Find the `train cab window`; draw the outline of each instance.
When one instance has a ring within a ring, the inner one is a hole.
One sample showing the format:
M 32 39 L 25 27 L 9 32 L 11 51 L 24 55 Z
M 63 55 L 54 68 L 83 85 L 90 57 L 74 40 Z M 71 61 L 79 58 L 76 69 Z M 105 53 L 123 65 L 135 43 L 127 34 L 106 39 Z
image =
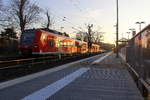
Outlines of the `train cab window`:
M 53 47 L 55 43 L 54 40 L 50 40 L 49 43 L 50 47 Z
M 32 45 L 35 37 L 36 30 L 26 30 L 22 33 L 21 38 L 21 45 Z

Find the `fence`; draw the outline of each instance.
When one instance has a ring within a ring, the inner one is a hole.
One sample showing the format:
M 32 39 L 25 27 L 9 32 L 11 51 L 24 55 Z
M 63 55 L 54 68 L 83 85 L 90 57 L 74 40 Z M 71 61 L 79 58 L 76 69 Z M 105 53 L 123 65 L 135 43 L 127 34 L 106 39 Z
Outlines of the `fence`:
M 150 92 L 149 83 L 150 85 L 150 25 L 149 25 L 145 28 L 130 40 L 128 41 L 128 45 L 125 47 L 121 48 L 120 52 L 122 56 L 130 66 L 132 70 L 133 69 L 138 75 L 136 76 L 138 77 L 137 84 L 140 90 L 142 91 L 143 95 L 145 95 L 145 89 L 149 96 Z M 142 85 L 138 85 L 140 84 L 142 83 Z M 148 100 L 150 100 L 149 98 Z
M 20 53 L 19 52 L 19 48 L 18 50 L 19 46 L 19 43 L 17 39 L 13 39 L 2 37 L 4 38 L 0 37 L 0 55 L 8 55 L 12 54 L 11 55 Z

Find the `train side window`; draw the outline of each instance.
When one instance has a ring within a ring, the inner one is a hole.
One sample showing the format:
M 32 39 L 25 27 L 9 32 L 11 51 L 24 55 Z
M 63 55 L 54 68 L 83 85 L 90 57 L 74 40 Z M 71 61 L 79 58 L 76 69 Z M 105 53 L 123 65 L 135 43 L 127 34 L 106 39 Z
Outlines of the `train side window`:
M 82 45 L 76 43 L 75 46 L 79 48 L 83 47 L 82 46 Z
M 63 46 L 66 47 L 67 47 L 67 42 L 63 42 Z
M 80 45 L 77 43 L 75 43 L 75 46 L 78 47 Z
M 60 42 L 56 41 L 56 47 L 59 47 L 59 43 Z
M 63 42 L 61 41 L 59 41 L 59 46 L 62 47 L 63 46 Z
M 53 47 L 54 45 L 54 40 L 50 40 L 49 43 L 50 47 Z

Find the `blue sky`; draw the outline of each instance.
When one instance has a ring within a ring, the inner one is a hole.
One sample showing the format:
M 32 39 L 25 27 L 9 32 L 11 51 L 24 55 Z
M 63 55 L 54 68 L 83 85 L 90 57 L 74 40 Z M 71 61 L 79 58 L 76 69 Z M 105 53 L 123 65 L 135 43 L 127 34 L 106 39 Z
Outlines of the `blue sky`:
M 36 1 L 41 8 L 49 8 L 55 18 L 56 23 L 54 28 L 60 30 L 60 27 L 64 27 L 63 31 L 65 31 L 69 33 L 73 36 L 76 35 L 72 32 L 76 31 L 71 28 L 72 27 L 77 27 L 75 28 L 82 27 L 85 31 L 86 27 L 85 23 L 86 24 L 91 23 L 89 24 L 94 24 L 95 28 L 94 30 L 99 29 L 99 27 L 101 27 L 101 31 L 104 32 L 105 32 L 105 34 L 104 38 L 105 42 L 114 43 L 115 39 L 115 29 L 114 25 L 116 24 L 116 0 L 34 0 L 35 1 Z M 150 14 L 149 12 L 150 8 L 149 3 L 150 5 L 150 0 L 119 0 L 119 20 L 120 18 L 119 24 L 120 28 L 119 32 L 121 37 L 123 32 L 125 38 L 127 36 L 126 32 L 129 31 L 129 28 L 136 28 L 138 32 L 138 25 L 135 24 L 136 21 L 144 21 L 147 23 L 141 26 L 143 26 L 144 27 L 150 23 Z M 66 20 L 70 22 L 62 21 L 63 16 L 64 17 L 66 17 Z

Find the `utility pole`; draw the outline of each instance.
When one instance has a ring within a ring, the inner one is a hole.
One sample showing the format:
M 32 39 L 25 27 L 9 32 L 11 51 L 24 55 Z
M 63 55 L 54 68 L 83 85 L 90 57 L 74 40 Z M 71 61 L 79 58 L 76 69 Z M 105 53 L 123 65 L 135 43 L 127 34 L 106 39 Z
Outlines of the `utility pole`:
M 116 0 L 116 4 L 117 14 L 117 18 L 116 31 L 116 58 L 120 57 L 119 56 L 119 52 L 118 39 L 119 27 L 119 12 L 118 7 L 119 9 L 118 4 L 118 0 Z

